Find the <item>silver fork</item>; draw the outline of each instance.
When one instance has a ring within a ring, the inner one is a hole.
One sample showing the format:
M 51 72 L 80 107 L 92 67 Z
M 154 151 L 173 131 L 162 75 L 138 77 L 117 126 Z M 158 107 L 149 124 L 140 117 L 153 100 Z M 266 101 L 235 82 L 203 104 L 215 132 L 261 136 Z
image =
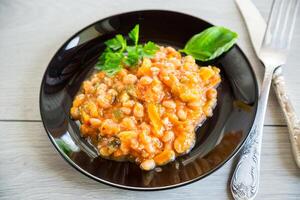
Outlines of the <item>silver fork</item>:
M 260 163 L 260 159 L 263 127 L 269 92 L 273 74 L 276 68 L 285 64 L 289 47 L 290 45 L 294 28 L 299 4 L 299 0 L 274 0 L 266 32 L 265 33 L 264 40 L 259 55 L 260 60 L 262 61 L 265 67 L 265 72 L 258 102 L 257 115 L 244 148 L 241 153 L 241 156 L 233 175 L 231 182 L 231 190 L 234 198 L 238 200 L 249 200 L 254 199 L 258 191 L 259 183 Z

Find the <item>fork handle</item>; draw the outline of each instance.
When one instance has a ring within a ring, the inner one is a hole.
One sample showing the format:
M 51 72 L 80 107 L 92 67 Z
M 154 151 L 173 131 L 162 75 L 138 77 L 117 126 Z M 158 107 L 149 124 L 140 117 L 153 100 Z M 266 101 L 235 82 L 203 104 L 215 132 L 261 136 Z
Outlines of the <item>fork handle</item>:
M 292 148 L 293 155 L 297 165 L 300 169 L 300 123 L 296 115 L 295 109 L 294 108 L 287 94 L 285 84 L 284 78 L 282 74 L 282 70 L 280 66 L 274 73 L 273 78 L 273 87 L 275 91 L 278 101 L 281 107 L 285 117 L 289 131 L 289 135 Z
M 260 165 L 260 159 L 263 127 L 266 109 L 269 92 L 272 80 L 273 73 L 275 68 L 266 66 L 265 73 L 258 102 L 257 109 L 257 114 L 251 130 L 243 149 L 242 150 L 239 161 L 233 174 L 231 182 L 231 189 L 234 199 L 239 200 L 250 200 L 254 199 L 257 193 L 259 185 Z

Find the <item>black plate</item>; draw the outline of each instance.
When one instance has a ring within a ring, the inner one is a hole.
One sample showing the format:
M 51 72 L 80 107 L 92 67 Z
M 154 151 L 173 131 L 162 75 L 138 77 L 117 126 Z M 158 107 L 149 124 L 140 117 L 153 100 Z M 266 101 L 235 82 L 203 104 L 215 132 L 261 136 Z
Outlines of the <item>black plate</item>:
M 69 116 L 69 112 L 72 101 L 81 84 L 93 67 L 104 48 L 104 42 L 118 33 L 127 34 L 135 24 L 140 24 L 140 34 L 142 42 L 150 40 L 160 44 L 169 45 L 181 49 L 190 37 L 206 28 L 212 25 L 198 18 L 177 12 L 156 10 L 148 10 L 125 13 L 109 17 L 99 21 L 83 29 L 70 38 L 57 52 L 48 66 L 42 81 L 40 93 L 40 112 L 46 130 L 51 141 L 63 157 L 74 167 L 84 174 L 100 182 L 127 189 L 144 190 L 154 190 L 170 188 L 183 185 L 203 178 L 222 166 L 227 161 L 240 149 L 248 135 L 256 114 L 258 92 L 256 78 L 247 59 L 239 47 L 235 46 L 228 52 L 212 62 L 198 64 L 212 64 L 218 66 L 221 70 L 222 82 L 218 89 L 218 101 L 213 116 L 204 123 L 202 127 L 197 130 L 197 141 L 195 146 L 189 154 L 178 158 L 173 162 L 163 167 L 159 170 L 147 172 L 141 170 L 136 164 L 128 162 L 119 162 L 108 160 L 98 157 L 94 148 L 80 136 L 79 127 Z

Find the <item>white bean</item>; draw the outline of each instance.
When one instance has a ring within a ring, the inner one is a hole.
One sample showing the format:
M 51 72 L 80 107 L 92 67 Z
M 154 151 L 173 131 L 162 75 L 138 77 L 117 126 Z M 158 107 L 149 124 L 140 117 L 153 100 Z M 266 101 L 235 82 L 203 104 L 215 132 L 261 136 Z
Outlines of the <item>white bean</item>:
M 174 109 L 176 108 L 176 103 L 174 101 L 170 100 L 166 100 L 164 101 L 163 101 L 162 105 L 167 108 Z
M 159 74 L 160 70 L 158 67 L 151 67 L 150 70 L 152 71 L 152 75 L 155 76 Z
M 162 139 L 165 143 L 166 142 L 170 141 L 174 139 L 175 135 L 173 131 L 167 131 L 164 133 L 164 137 L 163 135 Z
M 124 76 L 123 81 L 124 84 L 133 84 L 137 81 L 137 77 L 136 76 L 132 74 L 128 74 L 127 76 Z
M 142 104 L 140 103 L 136 103 L 134 107 L 134 108 L 133 112 L 135 117 L 143 117 L 144 115 L 144 108 Z
M 140 164 L 141 169 L 145 170 L 149 170 L 154 169 L 155 165 L 155 163 L 153 159 L 149 159 L 144 161 Z
M 121 107 L 120 109 L 124 114 L 129 115 L 131 113 L 131 109 L 127 107 Z
M 125 107 L 130 107 L 130 108 L 134 106 L 135 102 L 136 101 L 131 100 L 129 100 L 121 104 Z
M 143 85 L 147 85 L 152 84 L 150 83 L 154 80 L 150 77 L 148 76 L 144 76 L 142 77 L 141 77 L 139 82 L 141 82 L 139 83 Z
M 186 120 L 187 118 L 187 114 L 183 109 L 179 109 L 177 112 L 177 115 L 180 120 Z

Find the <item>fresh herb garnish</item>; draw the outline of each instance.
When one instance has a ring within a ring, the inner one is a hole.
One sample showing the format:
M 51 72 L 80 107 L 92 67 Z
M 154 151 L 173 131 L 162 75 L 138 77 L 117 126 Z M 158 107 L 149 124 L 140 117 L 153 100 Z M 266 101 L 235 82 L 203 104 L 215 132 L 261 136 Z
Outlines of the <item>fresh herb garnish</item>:
M 109 50 L 107 51 L 105 51 L 99 58 L 99 60 L 96 66 L 96 68 L 102 71 L 105 71 L 108 76 L 111 76 L 122 69 L 121 65 L 122 59 L 123 61 L 124 56 L 122 52 L 113 52 Z
M 61 150 L 66 154 L 68 155 L 73 151 L 70 145 L 63 140 L 64 139 L 58 138 L 60 139 L 55 139 L 56 144 L 59 146 L 60 150 Z
M 111 49 L 111 50 L 116 51 L 120 49 L 122 49 L 119 51 L 123 52 L 126 47 L 127 42 L 126 41 L 122 35 L 118 34 L 117 36 L 116 34 L 116 37 L 105 42 L 106 46 Z
M 158 49 L 157 45 L 154 43 L 150 41 L 148 42 L 144 45 L 143 49 L 142 53 L 143 51 L 143 56 L 146 57 L 152 57 L 152 56 Z
M 139 25 L 137 25 L 127 34 L 134 44 L 135 45 L 127 45 L 127 41 L 122 35 L 118 34 L 113 38 L 105 42 L 106 48 L 105 50 L 99 58 L 96 65 L 96 69 L 103 71 L 109 76 L 112 76 L 121 70 L 123 66 L 132 67 L 136 66 L 140 60 L 144 57 L 152 57 L 159 48 L 156 44 L 150 41 L 143 45 L 138 44 L 139 38 Z
M 118 72 L 124 67 L 135 67 L 142 58 L 145 57 L 151 58 L 156 52 L 159 48 L 155 43 L 150 41 L 144 44 L 138 44 L 139 38 L 139 25 L 137 25 L 129 32 L 128 36 L 131 41 L 130 42 L 134 45 L 128 45 L 126 40 L 123 35 L 118 34 L 113 38 L 105 42 L 106 48 L 105 50 L 99 58 L 96 67 L 97 69 L 105 72 L 108 76 L 112 76 Z M 205 30 L 200 33 L 193 36 L 186 44 L 184 48 L 179 51 L 192 56 L 197 60 L 204 61 L 208 61 L 214 59 L 224 53 L 228 51 L 235 43 L 237 39 L 238 35 L 230 30 L 223 27 L 214 26 Z
M 131 66 L 135 66 L 138 62 L 140 58 L 141 60 L 141 56 L 138 51 L 137 47 L 133 46 L 128 46 L 126 50 L 127 50 L 127 59 L 124 61 L 126 65 Z
M 130 38 L 134 43 L 136 47 L 138 45 L 139 35 L 139 25 L 137 25 L 129 32 L 128 36 L 129 35 Z
M 183 50 L 180 50 L 180 51 L 192 56 L 196 59 L 202 61 L 208 61 L 213 59 L 219 56 L 229 50 L 235 43 L 238 37 L 238 34 L 230 30 L 223 27 L 214 26 L 205 30 L 200 33 L 193 36 L 186 44 Z
M 112 112 L 114 116 L 117 120 L 122 119 L 124 115 L 123 116 L 123 112 L 119 109 L 116 109 L 112 111 Z

